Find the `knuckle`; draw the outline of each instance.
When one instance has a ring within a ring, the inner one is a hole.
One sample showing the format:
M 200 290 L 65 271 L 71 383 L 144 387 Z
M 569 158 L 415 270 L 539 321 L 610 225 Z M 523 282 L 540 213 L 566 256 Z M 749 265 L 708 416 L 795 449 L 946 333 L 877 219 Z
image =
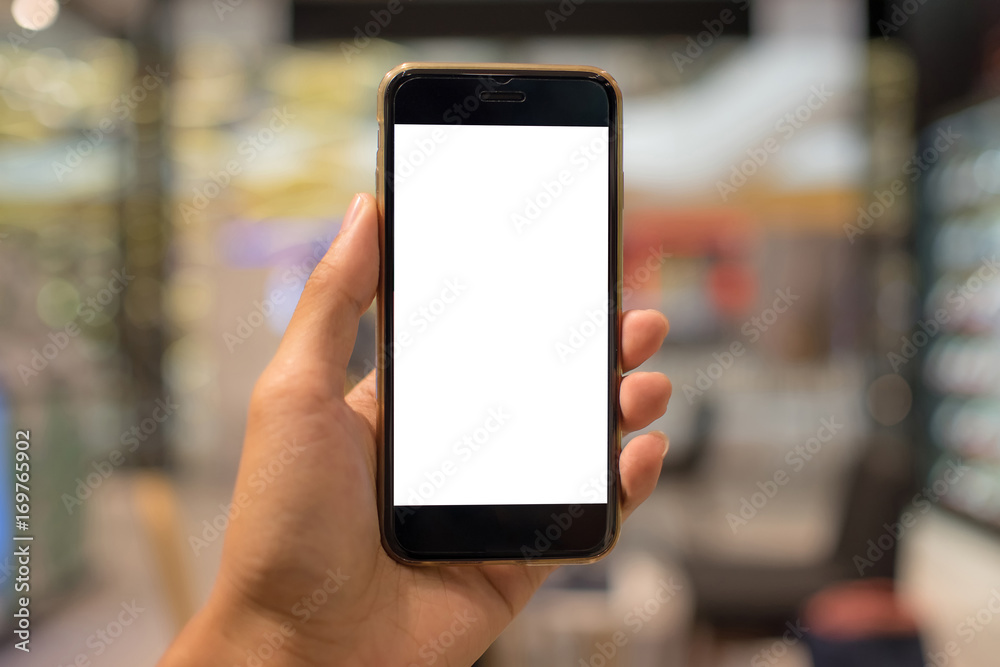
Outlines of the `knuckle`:
M 249 407 L 251 413 L 258 413 L 270 405 L 284 393 L 280 382 L 274 378 L 266 370 L 258 379 L 254 385 L 251 395 Z
M 295 377 L 277 367 L 272 362 L 264 371 L 255 383 L 251 395 L 250 403 L 251 409 L 261 409 L 293 396 L 299 383 L 295 382 Z
M 249 405 L 249 414 L 251 418 L 264 416 L 275 411 L 287 413 L 290 409 L 306 413 L 324 410 L 331 398 L 329 385 L 320 373 L 290 369 L 272 362 L 259 377 L 252 390 Z
M 309 281 L 314 292 L 321 295 L 326 299 L 333 299 L 345 309 L 353 317 L 359 317 L 366 311 L 368 306 L 348 289 L 344 285 L 343 277 L 334 260 L 327 255 L 315 267 L 310 277 Z

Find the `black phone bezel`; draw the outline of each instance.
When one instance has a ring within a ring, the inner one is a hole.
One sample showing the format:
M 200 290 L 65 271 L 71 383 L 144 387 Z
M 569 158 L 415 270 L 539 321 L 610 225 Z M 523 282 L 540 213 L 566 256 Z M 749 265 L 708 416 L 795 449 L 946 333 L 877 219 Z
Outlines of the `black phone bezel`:
M 510 561 L 565 561 L 594 559 L 609 551 L 618 534 L 618 499 L 619 415 L 618 411 L 620 314 L 619 292 L 620 258 L 620 104 L 616 85 L 596 70 L 427 70 L 405 69 L 388 82 L 383 97 L 383 165 L 393 165 L 394 125 L 398 122 L 578 126 L 606 126 L 609 134 L 608 271 L 608 492 L 607 503 L 540 505 L 404 506 L 393 505 L 393 376 L 392 351 L 394 263 L 392 173 L 387 167 L 380 176 L 383 199 L 383 319 L 380 362 L 382 413 L 381 521 L 385 548 L 397 559 L 413 563 Z M 524 91 L 524 102 L 484 102 L 478 97 L 482 91 Z

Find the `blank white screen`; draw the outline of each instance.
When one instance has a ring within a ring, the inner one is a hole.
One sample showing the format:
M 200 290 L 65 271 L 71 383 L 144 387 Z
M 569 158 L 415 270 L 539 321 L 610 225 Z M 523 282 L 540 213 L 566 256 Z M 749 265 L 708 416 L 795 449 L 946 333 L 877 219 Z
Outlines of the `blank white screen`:
M 393 488 L 395 505 L 475 505 L 602 503 L 607 501 L 608 411 L 608 127 L 583 127 L 396 124 L 393 165 L 394 261 L 393 381 Z

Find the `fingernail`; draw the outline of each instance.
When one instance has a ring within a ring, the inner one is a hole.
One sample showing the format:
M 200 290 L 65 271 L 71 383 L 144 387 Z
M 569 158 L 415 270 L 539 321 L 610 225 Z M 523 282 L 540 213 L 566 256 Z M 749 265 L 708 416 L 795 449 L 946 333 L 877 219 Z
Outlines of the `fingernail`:
M 341 232 L 349 230 L 358 217 L 364 198 L 361 194 L 356 194 L 352 200 L 346 212 L 341 225 Z
M 667 435 L 661 431 L 653 431 L 649 433 L 659 438 L 663 441 L 663 451 L 661 455 L 661 459 L 664 458 L 669 450 L 669 439 Z

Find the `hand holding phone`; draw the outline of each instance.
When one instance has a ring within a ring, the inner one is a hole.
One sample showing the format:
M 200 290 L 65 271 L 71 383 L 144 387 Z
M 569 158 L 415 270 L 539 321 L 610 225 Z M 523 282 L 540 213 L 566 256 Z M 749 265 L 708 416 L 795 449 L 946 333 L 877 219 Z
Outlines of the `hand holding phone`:
M 501 563 L 458 567 L 408 567 L 387 556 L 380 543 L 376 481 L 378 411 L 374 372 L 344 395 L 347 370 L 361 315 L 373 303 L 379 278 L 379 217 L 374 197 L 360 194 L 351 204 L 338 237 L 310 277 L 277 352 L 254 388 L 233 500 L 220 509 L 228 522 L 219 573 L 207 604 L 185 628 L 160 662 L 161 667 L 214 667 L 219 664 L 246 664 L 250 656 L 282 655 L 282 665 L 347 664 L 425 664 L 431 654 L 455 664 L 472 664 L 527 602 L 553 568 Z M 665 436 L 657 433 L 634 437 L 618 459 L 622 520 L 654 490 L 666 446 Z M 662 414 L 670 393 L 670 384 L 661 374 L 634 372 L 621 380 L 618 409 L 622 433 L 643 428 Z M 626 311 L 621 322 L 621 362 L 623 373 L 636 368 L 659 348 L 668 329 L 664 316 L 652 311 Z M 189 546 L 202 550 L 211 537 L 200 533 L 189 538 Z M 448 423 L 462 423 L 464 416 L 453 411 L 445 415 Z M 442 648 L 441 637 L 448 634 L 450 647 Z

